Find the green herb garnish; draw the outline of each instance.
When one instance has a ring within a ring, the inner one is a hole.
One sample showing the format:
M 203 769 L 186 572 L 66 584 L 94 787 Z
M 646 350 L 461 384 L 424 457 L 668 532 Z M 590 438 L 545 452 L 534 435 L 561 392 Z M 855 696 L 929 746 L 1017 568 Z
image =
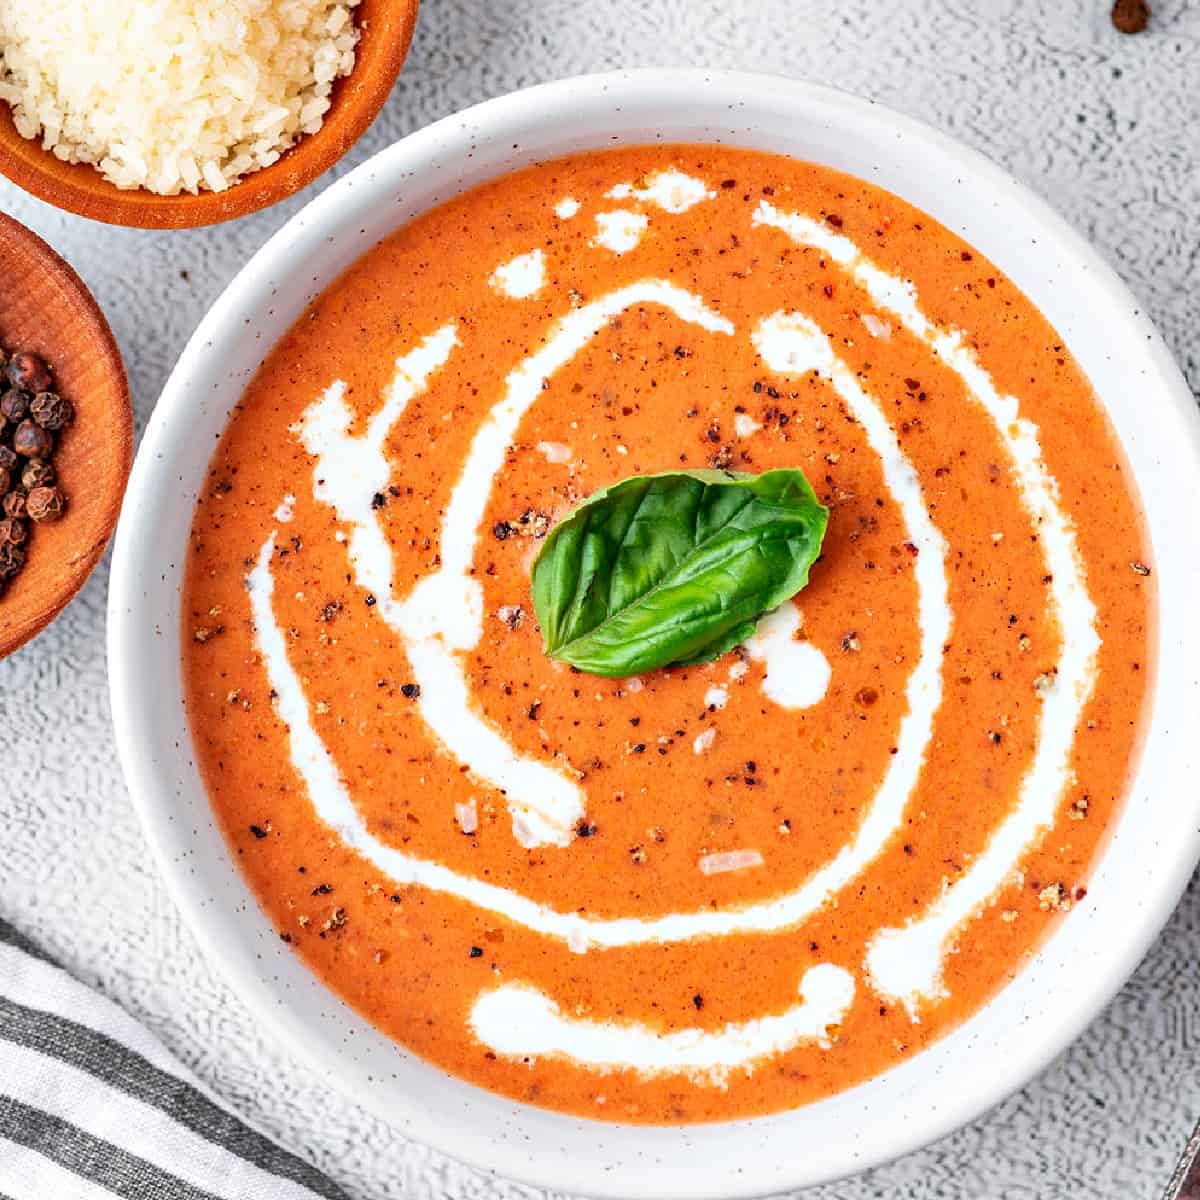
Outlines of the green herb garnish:
M 669 665 L 708 662 L 750 637 L 759 618 L 804 588 L 826 531 L 828 516 L 800 469 L 778 469 L 755 475 L 709 470 L 680 471 L 628 478 L 591 496 L 551 531 L 533 564 L 532 592 L 547 654 L 597 676 L 621 677 Z

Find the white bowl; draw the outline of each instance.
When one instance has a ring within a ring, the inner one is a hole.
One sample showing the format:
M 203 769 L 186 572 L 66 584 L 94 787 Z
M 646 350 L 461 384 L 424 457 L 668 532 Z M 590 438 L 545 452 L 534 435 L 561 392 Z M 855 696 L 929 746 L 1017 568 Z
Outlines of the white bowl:
M 108 641 L 113 715 L 127 783 L 168 885 L 193 930 L 245 1002 L 323 1077 L 403 1132 L 473 1165 L 531 1183 L 597 1196 L 685 1198 L 752 1196 L 830 1180 L 905 1153 L 978 1116 L 1044 1068 L 1092 1020 L 1131 973 L 1174 907 L 1200 853 L 1200 740 L 1192 726 L 1200 706 L 1200 639 L 1191 628 L 1200 605 L 1200 558 L 1194 551 L 1200 512 L 1200 424 L 1192 397 L 1159 337 L 1113 272 L 1048 207 L 984 158 L 915 121 L 836 91 L 777 78 L 686 70 L 656 70 L 585 77 L 542 86 L 483 104 L 413 134 L 340 180 L 302 210 L 248 263 L 206 316 L 174 370 L 145 435 L 129 485 L 112 567 Z M 217 436 L 261 359 L 315 295 L 377 241 L 431 206 L 514 167 L 581 149 L 656 141 L 722 142 L 816 160 L 889 189 L 930 213 L 998 263 L 1056 325 L 1101 396 L 1137 475 L 1154 544 L 1161 608 L 1154 712 L 1141 767 L 1084 904 L 1077 907 L 1015 981 L 957 1031 L 886 1075 L 827 1100 L 776 1116 L 707 1126 L 647 1127 L 595 1123 L 523 1106 L 447 1076 L 375 1031 L 322 985 L 263 918 L 216 828 L 193 758 L 181 695 L 180 583 L 193 507 Z

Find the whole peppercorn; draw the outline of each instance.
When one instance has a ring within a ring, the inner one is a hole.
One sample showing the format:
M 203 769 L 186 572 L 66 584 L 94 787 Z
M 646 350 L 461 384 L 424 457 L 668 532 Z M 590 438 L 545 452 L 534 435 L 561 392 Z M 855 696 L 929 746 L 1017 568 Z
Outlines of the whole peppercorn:
M 27 496 L 24 491 L 13 490 L 4 495 L 0 505 L 0 509 L 6 517 L 15 518 L 24 518 L 28 515 L 27 510 Z
M 38 488 L 53 485 L 55 478 L 55 473 L 50 463 L 39 460 L 31 460 L 25 466 L 21 474 L 20 481 L 22 487 L 28 491 Z
M 0 467 L 12 471 L 18 466 L 19 458 L 15 452 L 7 445 L 0 444 Z
M 45 363 L 38 355 L 25 351 L 13 353 L 6 367 L 6 375 L 11 386 L 32 393 L 48 391 L 52 388 L 53 382 L 49 369 Z
M 1151 10 L 1147 0 L 1115 0 L 1111 13 L 1111 20 L 1117 30 L 1125 34 L 1137 34 L 1145 31 L 1151 16 Z
M 53 447 L 53 439 L 49 433 L 31 420 L 25 419 L 17 427 L 13 435 L 12 448 L 21 456 L 32 459 L 45 459 L 51 455 Z
M 29 397 L 27 393 L 15 388 L 9 388 L 0 397 L 0 416 L 8 422 L 15 424 L 25 419 L 29 411 Z
M 6 517 L 0 520 L 0 545 L 8 544 L 15 545 L 22 545 L 28 537 L 28 528 L 26 522 L 20 519 Z
M 0 543 L 0 579 L 10 579 L 18 574 L 25 565 L 26 553 L 23 546 L 7 542 Z
M 65 499 L 62 492 L 54 487 L 38 487 L 29 492 L 25 502 L 29 517 L 37 523 L 57 519 L 62 513 L 65 506 Z
M 37 424 L 48 431 L 56 432 L 71 424 L 75 415 L 71 401 L 53 392 L 43 392 L 37 394 L 30 403 L 30 415 Z

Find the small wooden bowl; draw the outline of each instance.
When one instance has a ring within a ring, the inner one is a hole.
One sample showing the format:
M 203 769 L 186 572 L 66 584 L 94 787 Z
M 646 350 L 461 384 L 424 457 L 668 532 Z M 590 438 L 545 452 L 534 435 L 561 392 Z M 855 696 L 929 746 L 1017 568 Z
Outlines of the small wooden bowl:
M 197 227 L 227 221 L 275 204 L 308 184 L 341 158 L 367 129 L 386 100 L 408 52 L 416 20 L 418 0 L 363 0 L 353 12 L 361 34 L 351 75 L 336 81 L 322 127 L 314 134 L 304 136 L 272 166 L 252 173 L 226 191 L 161 196 L 142 189 L 120 190 L 89 164 L 66 164 L 41 147 L 41 141 L 23 138 L 16 130 L 9 107 L 0 101 L 0 172 L 32 194 L 60 208 L 109 224 L 159 229 Z
M 0 302 L 0 342 L 7 351 L 32 350 L 44 358 L 54 374 L 56 389 L 75 404 L 77 418 L 64 434 L 53 461 L 59 481 L 67 497 L 67 509 L 61 519 L 32 527 L 26 566 L 0 598 L 0 659 L 40 632 L 79 591 L 106 547 L 116 523 L 132 460 L 132 415 L 125 371 L 113 333 L 91 294 L 72 268 L 36 234 L 0 213 L 0 279 L 5 280 Z

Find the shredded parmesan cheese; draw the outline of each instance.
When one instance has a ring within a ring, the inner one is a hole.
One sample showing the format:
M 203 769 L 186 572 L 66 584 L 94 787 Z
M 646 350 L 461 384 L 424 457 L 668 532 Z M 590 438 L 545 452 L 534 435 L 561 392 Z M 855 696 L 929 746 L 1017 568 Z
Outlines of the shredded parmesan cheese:
M 752 849 L 744 849 L 702 855 L 698 864 L 702 873 L 710 875 L 746 869 L 763 865 L 764 859 L 759 851 Z
M 871 335 L 876 338 L 887 340 L 891 338 L 892 328 L 890 323 L 873 314 L 861 314 L 861 321 Z
M 478 828 L 478 817 L 476 799 L 472 797 L 466 804 L 455 803 L 454 807 L 455 819 L 462 833 L 469 835 L 475 833 Z

